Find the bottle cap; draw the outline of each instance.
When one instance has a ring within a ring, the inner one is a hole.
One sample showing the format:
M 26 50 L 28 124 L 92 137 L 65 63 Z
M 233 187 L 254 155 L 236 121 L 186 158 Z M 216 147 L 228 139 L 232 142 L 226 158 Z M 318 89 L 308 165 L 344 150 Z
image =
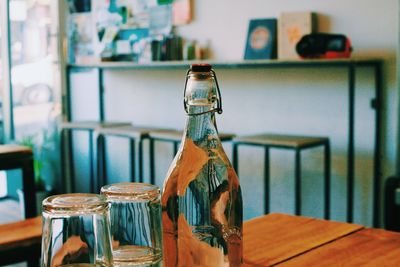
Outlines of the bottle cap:
M 213 67 L 209 64 L 192 64 L 190 68 L 191 71 L 194 72 L 210 72 L 212 68 Z

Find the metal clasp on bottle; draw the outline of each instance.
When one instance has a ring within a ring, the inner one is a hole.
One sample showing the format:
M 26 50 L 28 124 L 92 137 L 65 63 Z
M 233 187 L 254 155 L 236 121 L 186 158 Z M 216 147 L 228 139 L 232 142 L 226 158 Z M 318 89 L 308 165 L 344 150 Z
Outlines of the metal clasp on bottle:
M 215 81 L 217 92 L 216 107 L 204 112 L 194 113 L 189 113 L 188 108 L 188 104 L 186 100 L 186 93 L 187 85 L 189 78 L 191 70 L 190 69 L 187 71 L 184 89 L 184 95 L 183 93 L 184 99 L 184 109 L 188 116 L 193 116 L 202 115 L 208 113 L 213 113 L 218 112 L 216 113 L 221 114 L 223 113 L 222 106 L 222 100 L 218 82 L 217 79 L 217 77 L 215 72 L 212 68 L 211 71 L 212 73 Z

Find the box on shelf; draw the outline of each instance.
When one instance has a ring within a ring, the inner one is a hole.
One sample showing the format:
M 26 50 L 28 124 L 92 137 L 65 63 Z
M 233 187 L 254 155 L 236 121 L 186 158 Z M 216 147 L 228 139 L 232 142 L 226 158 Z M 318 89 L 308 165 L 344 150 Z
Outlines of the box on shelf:
M 317 23 L 316 14 L 312 12 L 285 12 L 280 15 L 278 23 L 278 59 L 298 59 L 299 57 L 295 49 L 296 45 L 302 36 L 316 31 Z
M 274 17 L 273 19 L 256 19 L 250 20 L 247 37 L 246 44 L 244 59 L 272 59 L 276 58 L 276 35 L 277 21 Z

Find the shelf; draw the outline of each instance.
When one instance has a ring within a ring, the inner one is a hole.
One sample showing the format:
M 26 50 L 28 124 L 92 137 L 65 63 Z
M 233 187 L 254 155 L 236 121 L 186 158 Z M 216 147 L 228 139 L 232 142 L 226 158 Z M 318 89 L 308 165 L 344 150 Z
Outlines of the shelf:
M 144 63 L 124 62 L 99 62 L 79 64 L 68 64 L 68 68 L 87 68 L 110 69 L 114 69 L 118 70 L 125 69 L 187 69 L 190 64 L 199 63 L 207 63 L 213 65 L 214 68 L 227 69 L 254 68 L 271 68 L 294 67 L 334 67 L 357 66 L 369 66 L 381 64 L 384 60 L 376 58 L 352 58 L 350 59 L 332 59 L 328 60 L 324 59 L 290 60 L 253 60 L 231 61 L 198 60 L 194 61 L 168 61 Z

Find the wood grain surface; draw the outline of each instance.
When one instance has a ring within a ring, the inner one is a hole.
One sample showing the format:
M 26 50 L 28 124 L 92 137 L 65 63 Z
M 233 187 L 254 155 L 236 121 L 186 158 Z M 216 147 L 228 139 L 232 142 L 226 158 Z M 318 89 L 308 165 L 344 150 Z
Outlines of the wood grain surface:
M 279 263 L 296 256 L 339 238 L 364 228 L 360 225 L 329 221 L 312 218 L 274 213 L 248 221 L 244 223 L 244 262 L 249 266 L 270 266 Z
M 0 225 L 0 252 L 9 250 L 18 247 L 25 247 L 29 246 L 33 244 L 40 244 L 41 240 L 42 228 L 42 221 L 41 217 L 36 217 L 29 219 L 13 223 L 6 224 Z
M 319 266 L 392 266 L 400 266 L 400 233 L 396 233 L 378 229 L 364 229 L 326 245 L 299 256 L 281 264 L 279 266 L 285 267 L 294 266 L 314 266 L 317 261 Z

